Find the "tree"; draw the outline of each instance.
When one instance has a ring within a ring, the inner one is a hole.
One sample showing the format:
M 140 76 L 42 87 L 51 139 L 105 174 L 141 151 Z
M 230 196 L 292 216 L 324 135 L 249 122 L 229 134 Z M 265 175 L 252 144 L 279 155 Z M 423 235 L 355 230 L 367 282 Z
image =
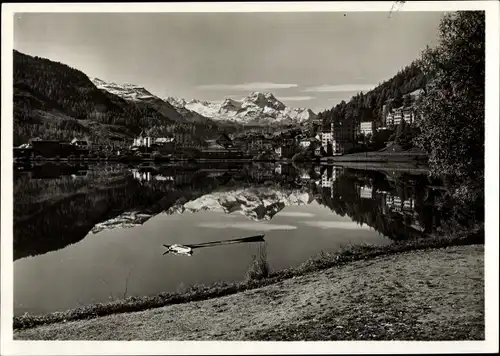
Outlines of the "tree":
M 399 88 L 397 86 L 394 92 L 394 99 L 392 103 L 392 107 L 397 108 L 398 108 L 403 105 L 403 97 L 400 89 Z
M 415 140 L 416 145 L 429 154 L 429 163 L 432 173 L 436 175 L 447 175 L 462 179 L 482 180 L 484 176 L 484 124 L 485 48 L 485 14 L 480 11 L 462 11 L 445 15 L 440 24 L 440 44 L 434 49 L 426 49 L 419 64 L 429 81 L 426 90 L 417 106 L 417 113 L 421 116 L 417 123 L 421 131 Z
M 410 107 L 412 105 L 412 101 L 413 101 L 411 96 L 409 95 L 405 95 L 403 98 L 403 106 L 406 107 Z
M 325 152 L 327 156 L 332 156 L 333 154 L 333 147 L 331 142 L 328 142 L 326 148 L 326 152 Z
M 391 140 L 390 139 L 391 135 L 393 135 L 393 131 L 391 130 L 380 130 L 375 132 L 375 133 L 371 139 L 372 149 L 377 150 L 385 147 L 386 146 L 386 142 Z
M 401 120 L 400 124 L 397 126 L 395 134 L 394 141 L 396 144 L 401 145 L 404 149 L 408 149 L 412 147 L 413 146 L 412 141 L 419 129 L 413 128 L 403 120 Z

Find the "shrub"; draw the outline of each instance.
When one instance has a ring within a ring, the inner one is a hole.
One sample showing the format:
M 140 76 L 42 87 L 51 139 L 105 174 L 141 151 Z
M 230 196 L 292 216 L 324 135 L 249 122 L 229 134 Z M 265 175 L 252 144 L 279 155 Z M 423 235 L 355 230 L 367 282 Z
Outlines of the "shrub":
M 246 275 L 246 280 L 248 281 L 265 279 L 269 276 L 270 272 L 269 263 L 268 265 L 266 246 L 259 245 L 258 255 L 253 255 L 253 259 L 251 264 L 248 269 Z

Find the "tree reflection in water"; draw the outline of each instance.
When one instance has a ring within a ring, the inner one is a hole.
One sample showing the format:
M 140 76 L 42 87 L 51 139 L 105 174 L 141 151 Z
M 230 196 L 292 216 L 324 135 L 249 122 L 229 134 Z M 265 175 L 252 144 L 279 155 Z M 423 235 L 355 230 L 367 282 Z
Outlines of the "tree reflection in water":
M 352 169 L 331 166 L 280 164 L 204 164 L 145 166 L 106 165 L 62 167 L 22 167 L 16 170 L 14 188 L 14 259 L 41 254 L 60 249 L 83 239 L 97 224 L 119 218 L 125 212 L 137 212 L 142 214 L 141 224 L 150 217 L 167 210 L 180 201 L 186 202 L 216 191 L 246 188 L 264 187 L 284 194 L 299 189 L 309 193 L 316 201 L 342 216 L 347 216 L 360 225 L 369 225 L 380 233 L 394 240 L 401 240 L 426 236 L 436 231 L 454 208 L 452 200 L 440 205 L 447 193 L 439 182 L 431 181 L 425 173 L 399 172 Z M 275 210 L 270 216 L 283 208 L 284 204 L 279 204 Z

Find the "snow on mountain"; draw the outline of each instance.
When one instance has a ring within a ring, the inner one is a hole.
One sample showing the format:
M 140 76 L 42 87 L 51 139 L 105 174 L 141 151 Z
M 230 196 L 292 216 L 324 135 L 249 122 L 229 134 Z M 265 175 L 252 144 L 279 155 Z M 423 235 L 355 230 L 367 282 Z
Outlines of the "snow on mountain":
M 228 98 L 221 102 L 211 102 L 194 99 L 187 101 L 181 98 L 168 97 L 164 100 L 156 96 L 140 85 L 108 83 L 98 78 L 93 78 L 92 81 L 97 88 L 107 91 L 121 98 L 132 102 L 149 104 L 166 117 L 175 121 L 207 122 L 207 118 L 216 121 L 224 121 L 242 124 L 268 124 L 275 123 L 279 124 L 302 123 L 315 118 L 316 114 L 309 109 L 297 108 L 290 108 L 274 97 L 272 93 L 253 92 L 240 101 Z
M 189 200 L 181 198 L 164 213 L 171 215 L 186 213 L 193 213 L 201 211 L 220 211 L 228 214 L 233 213 L 239 213 L 254 221 L 270 220 L 286 206 L 294 206 L 310 204 L 314 200 L 312 195 L 305 191 L 297 189 L 295 190 L 278 190 L 267 187 L 260 187 L 258 188 L 240 188 L 232 190 L 215 192 L 201 196 L 193 200 Z M 142 225 L 156 214 L 147 213 L 135 210 L 124 212 L 120 215 L 97 224 L 92 228 L 91 233 L 96 234 L 104 230 L 108 230 L 120 228 L 130 228 L 137 227 Z
M 195 212 L 208 210 L 215 211 L 222 211 L 226 213 L 239 213 L 247 217 L 252 220 L 269 220 L 286 206 L 297 205 L 305 205 L 311 203 L 314 198 L 308 193 L 300 190 L 286 191 L 281 191 L 268 188 L 242 188 L 237 190 L 218 192 L 205 195 L 191 201 L 179 201 L 167 211 L 167 214 L 178 214 L 186 212 Z
M 97 88 L 105 90 L 126 100 L 133 101 L 147 101 L 157 99 L 162 100 L 148 91 L 143 87 L 137 85 L 131 84 L 118 84 L 110 82 L 110 83 L 104 81 L 98 78 L 90 79 Z
M 185 104 L 184 107 L 189 110 L 196 112 L 201 115 L 210 118 L 215 119 L 218 115 L 218 113 L 220 106 L 219 104 L 211 103 L 205 101 L 201 101 L 194 99 Z
M 253 108 L 256 106 L 264 109 L 269 108 L 280 111 L 285 109 L 287 107 L 283 103 L 276 99 L 272 93 L 268 93 L 252 92 L 250 95 L 243 99 L 242 108 L 246 108 L 248 107 Z
M 116 217 L 97 224 L 92 228 L 91 233 L 96 234 L 104 230 L 118 228 L 130 228 L 135 227 L 141 225 L 152 217 L 152 215 L 144 213 L 132 211 L 133 212 L 126 212 Z
M 178 98 L 170 96 L 166 98 L 166 101 L 176 108 L 184 108 L 187 103 L 186 100 L 182 99 L 183 98 Z
M 92 81 L 96 87 L 102 90 L 105 90 L 123 99 L 137 103 L 145 103 L 150 105 L 164 116 L 172 120 L 180 122 L 184 121 L 205 123 L 208 119 L 198 113 L 185 108 L 186 101 L 180 98 L 179 102 L 174 98 L 168 98 L 164 100 L 154 95 L 141 86 L 130 84 L 123 84 L 109 83 L 97 78 L 93 78 Z
M 219 115 L 220 114 L 226 114 L 230 115 L 231 113 L 239 111 L 242 107 L 242 103 L 232 99 L 228 98 L 223 101 L 218 110 Z
M 180 99 L 168 98 L 169 102 L 176 107 L 183 107 L 215 120 L 223 121 L 223 120 L 241 123 L 261 123 L 265 124 L 274 123 L 301 123 L 315 118 L 316 114 L 309 109 L 297 108 L 290 108 L 274 97 L 272 93 L 253 92 L 240 101 L 228 98 L 221 103 L 202 101 L 194 99 L 190 101 Z

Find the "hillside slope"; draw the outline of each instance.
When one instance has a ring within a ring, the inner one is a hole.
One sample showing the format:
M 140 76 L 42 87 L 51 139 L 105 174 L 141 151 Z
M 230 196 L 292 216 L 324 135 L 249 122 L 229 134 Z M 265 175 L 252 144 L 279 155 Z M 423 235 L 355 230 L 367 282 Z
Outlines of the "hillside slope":
M 374 121 L 384 126 L 384 114 L 383 109 L 386 104 L 386 111 L 391 107 L 398 107 L 413 100 L 412 97 L 418 96 L 417 92 L 426 87 L 427 79 L 419 68 L 416 61 L 401 70 L 391 78 L 381 83 L 366 93 L 361 92 L 354 96 L 348 101 L 343 101 L 330 109 L 318 114 L 318 119 L 322 119 L 324 123 L 335 121 L 353 120 L 358 123 L 362 121 Z
M 105 93 L 111 95 L 118 97 L 141 108 L 152 108 L 178 125 L 193 125 L 196 127 L 195 131 L 197 136 L 204 137 L 212 137 L 217 135 L 220 129 L 229 129 L 230 132 L 232 129 L 223 123 L 217 123 L 209 118 L 204 116 L 197 112 L 188 109 L 184 107 L 178 107 L 171 104 L 168 100 L 164 100 L 153 94 L 145 88 L 139 85 L 131 84 L 119 84 L 106 82 L 98 78 L 93 78 L 92 81 L 94 85 Z M 153 131 L 158 133 L 158 130 Z
M 133 136 L 144 128 L 173 123 L 171 119 L 163 115 L 153 108 L 148 106 L 139 106 L 124 100 L 110 93 L 106 93 L 96 87 L 84 73 L 61 63 L 51 61 L 43 58 L 26 55 L 14 50 L 14 144 L 26 142 L 29 138 L 36 137 L 48 139 L 70 139 L 76 136 L 85 135 L 92 139 L 110 140 L 115 138 L 120 139 Z
M 252 340 L 265 341 L 406 340 L 434 341 L 451 340 L 485 340 L 484 312 L 484 246 L 470 245 L 395 254 L 355 262 L 283 280 L 267 286 L 222 297 L 150 309 L 137 312 L 115 314 L 86 320 L 70 321 L 14 331 L 14 340 L 218 340 L 233 341 Z

